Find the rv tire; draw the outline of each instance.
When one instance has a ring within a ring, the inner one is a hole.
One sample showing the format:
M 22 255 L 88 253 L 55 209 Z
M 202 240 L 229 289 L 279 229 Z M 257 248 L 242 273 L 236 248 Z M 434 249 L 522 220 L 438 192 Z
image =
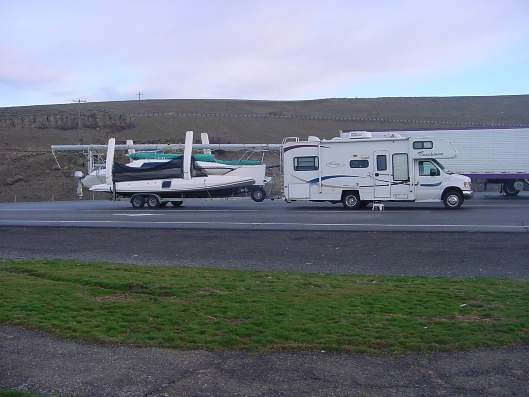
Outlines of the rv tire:
M 147 205 L 151 208 L 156 208 L 160 207 L 161 203 L 160 199 L 155 195 L 149 195 L 147 199 Z
M 445 193 L 443 197 L 443 203 L 446 209 L 453 210 L 458 209 L 462 206 L 464 199 L 462 195 L 459 191 L 454 190 L 450 190 Z
M 252 200 L 256 202 L 261 202 L 266 198 L 266 194 L 264 190 L 260 187 L 253 190 L 252 189 L 251 196 Z
M 361 201 L 358 192 L 345 192 L 343 195 L 342 200 L 343 206 L 347 209 L 357 209 L 361 207 Z
M 183 201 L 171 201 L 171 203 L 174 207 L 178 207 L 182 205 L 183 203 Z
M 136 195 L 132 196 L 130 201 L 132 205 L 132 207 L 136 209 L 140 209 L 144 207 L 145 203 L 145 199 L 144 196 L 140 195 Z

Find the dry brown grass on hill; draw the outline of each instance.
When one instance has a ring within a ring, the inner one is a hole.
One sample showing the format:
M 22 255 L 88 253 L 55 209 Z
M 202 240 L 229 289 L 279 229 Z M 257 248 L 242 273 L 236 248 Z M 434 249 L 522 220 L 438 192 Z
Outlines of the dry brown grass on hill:
M 336 136 L 339 130 L 400 130 L 442 128 L 456 129 L 529 125 L 529 95 L 522 96 L 352 99 L 340 98 L 302 101 L 199 100 L 149 100 L 0 108 L 0 202 L 25 201 L 76 200 L 76 186 L 73 175 L 76 170 L 87 171 L 81 153 L 58 153 L 56 161 L 51 152 L 51 145 L 60 144 L 105 144 L 110 137 L 115 137 L 119 143 L 131 138 L 138 143 L 168 143 L 183 142 L 186 131 L 209 132 L 210 139 L 228 143 L 280 143 L 285 136 L 298 136 L 303 139 L 312 134 L 326 139 Z M 80 105 L 82 125 L 80 131 L 76 127 Z M 106 198 L 106 195 L 94 196 L 90 193 L 83 198 Z M 46 128 L 51 119 L 56 128 Z

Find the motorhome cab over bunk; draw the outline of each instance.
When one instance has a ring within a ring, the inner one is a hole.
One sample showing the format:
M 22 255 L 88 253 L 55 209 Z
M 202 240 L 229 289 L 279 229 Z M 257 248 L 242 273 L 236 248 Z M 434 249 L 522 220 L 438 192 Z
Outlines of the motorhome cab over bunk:
M 286 138 L 283 143 L 284 193 L 287 202 L 299 200 L 341 202 L 345 208 L 352 209 L 364 207 L 371 202 L 382 201 L 442 202 L 447 209 L 459 209 L 466 199 L 473 198 L 470 178 L 447 171 L 437 159 L 456 158 L 457 152 L 448 140 L 434 137 L 414 138 L 403 137 L 397 133 L 341 131 L 340 136 L 329 140 L 322 140 L 312 136 L 306 141 L 301 141 L 297 138 Z

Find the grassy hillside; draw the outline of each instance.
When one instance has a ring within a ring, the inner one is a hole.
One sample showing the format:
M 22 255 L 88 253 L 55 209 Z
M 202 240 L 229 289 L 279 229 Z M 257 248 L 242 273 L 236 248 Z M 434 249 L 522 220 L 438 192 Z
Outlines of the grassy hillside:
M 529 95 L 522 96 L 346 99 L 340 98 L 299 101 L 207 100 L 154 100 L 90 103 L 0 108 L 0 202 L 21 201 L 76 200 L 73 173 L 77 170 L 85 171 L 83 154 L 58 153 L 55 160 L 50 148 L 52 144 L 106 143 L 109 137 L 114 137 L 120 142 L 130 138 L 137 142 L 183 142 L 185 131 L 208 132 L 212 141 L 224 143 L 280 143 L 283 137 L 316 135 L 322 138 L 331 138 L 341 130 L 404 130 L 434 128 L 465 129 L 471 128 L 523 126 L 529 125 Z M 78 122 L 79 112 L 81 116 L 80 129 Z

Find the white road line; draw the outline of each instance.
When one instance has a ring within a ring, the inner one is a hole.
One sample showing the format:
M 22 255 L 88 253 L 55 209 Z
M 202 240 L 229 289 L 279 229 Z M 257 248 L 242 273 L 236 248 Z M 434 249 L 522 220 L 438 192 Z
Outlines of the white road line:
M 386 224 L 360 223 L 303 223 L 281 222 L 222 222 L 200 221 L 161 221 L 154 224 L 151 222 L 134 222 L 134 225 L 141 225 L 141 224 L 153 226 L 154 225 L 201 225 L 242 226 L 309 226 L 342 227 L 366 227 L 389 228 L 453 228 L 482 229 L 495 229 L 518 230 L 528 231 L 528 227 L 520 225 L 484 225 L 462 224 Z M 17 220 L 16 223 L 41 224 L 110 224 L 119 223 L 119 221 L 74 221 L 76 220 L 60 221 Z M 7 221 L 0 221 L 0 225 L 5 225 Z
M 150 216 L 160 216 L 165 214 L 159 213 L 118 213 L 116 214 L 112 214 L 115 216 L 124 216 L 133 217 Z

